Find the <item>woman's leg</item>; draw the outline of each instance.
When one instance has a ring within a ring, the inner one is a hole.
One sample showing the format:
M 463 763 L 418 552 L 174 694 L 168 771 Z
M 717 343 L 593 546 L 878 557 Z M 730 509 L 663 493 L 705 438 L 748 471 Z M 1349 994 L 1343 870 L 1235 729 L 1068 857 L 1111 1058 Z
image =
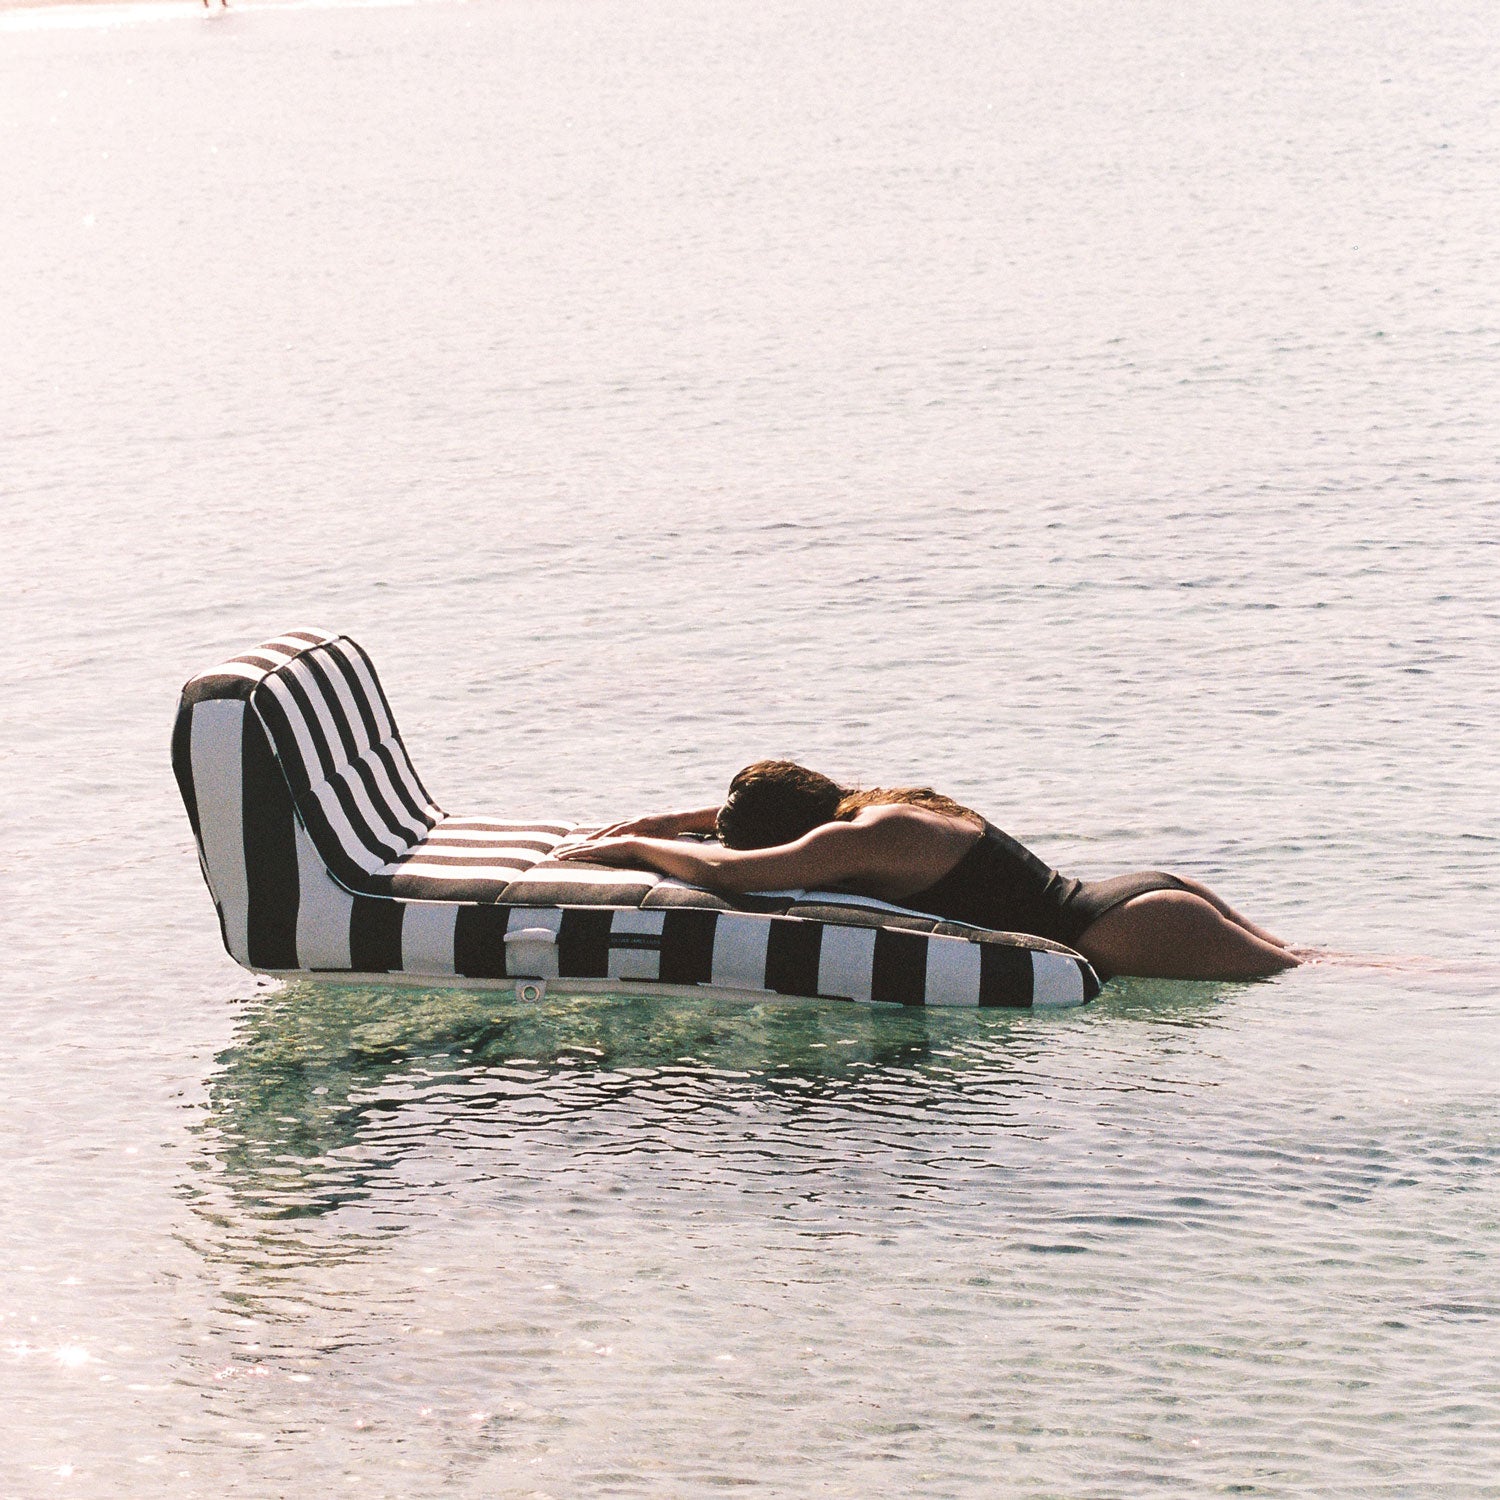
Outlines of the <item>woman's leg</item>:
M 1104 913 L 1084 931 L 1074 946 L 1092 963 L 1107 974 L 1180 979 L 1237 979 L 1267 976 L 1298 964 L 1299 960 L 1274 940 L 1259 935 L 1249 924 L 1231 919 L 1215 900 L 1191 891 L 1157 890 L 1130 899 Z

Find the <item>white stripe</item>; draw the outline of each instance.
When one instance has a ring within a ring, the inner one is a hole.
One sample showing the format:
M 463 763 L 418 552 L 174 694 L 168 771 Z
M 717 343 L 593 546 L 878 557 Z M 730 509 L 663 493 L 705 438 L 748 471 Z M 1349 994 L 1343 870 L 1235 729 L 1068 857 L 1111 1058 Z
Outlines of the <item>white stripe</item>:
M 287 632 L 259 646 L 256 650 L 281 649 L 290 654 L 305 650 L 315 645 L 326 644 L 334 639 L 332 633 L 312 627 L 294 627 L 295 633 Z M 315 636 L 317 641 L 308 641 L 304 636 Z
M 531 868 L 545 857 L 540 851 L 482 840 L 435 839 L 428 837 L 420 841 L 410 852 L 409 858 L 419 858 L 426 855 L 462 857 L 485 856 L 498 862 L 515 863 L 524 868 Z
M 511 819 L 485 818 L 472 816 L 444 815 L 444 829 L 451 827 L 458 831 L 555 839 L 559 842 L 581 831 L 577 825 L 567 825 L 564 833 L 555 833 L 556 820 L 527 821 L 519 818 Z
M 389 748 L 396 765 L 398 774 L 413 801 L 434 821 L 444 817 L 443 810 L 431 801 L 421 787 L 420 781 L 402 742 L 394 735 L 381 742 Z
M 367 751 L 373 744 L 359 707 L 344 673 L 335 665 L 323 660 L 318 661 L 331 685 L 334 696 L 342 707 L 357 748 L 357 754 Z M 304 657 L 288 671 L 299 669 L 311 659 L 325 658 L 334 654 L 330 650 L 321 648 Z M 309 691 L 313 691 L 313 683 L 303 683 Z
M 191 709 L 190 757 L 203 856 L 211 889 L 222 913 L 228 950 L 239 963 L 248 966 L 248 888 L 244 848 L 243 803 L 243 740 L 245 705 L 241 700 L 215 700 L 198 703 Z
M 375 806 L 353 766 L 360 757 L 349 755 L 343 742 L 335 712 L 304 658 L 289 664 L 282 673 L 281 677 L 294 679 L 302 688 L 310 703 L 335 767 L 334 776 L 343 779 L 355 799 L 358 811 L 364 819 L 368 830 L 377 837 L 386 834 L 387 841 L 402 847 L 411 841 L 395 831 L 386 809 Z M 359 724 L 359 737 L 363 740 L 363 725 Z
M 770 924 L 767 918 L 720 912 L 716 926 L 711 971 L 711 983 L 740 988 L 765 989 L 766 956 Z
M 352 649 L 343 649 L 346 644 L 352 647 L 352 643 L 342 638 L 331 643 L 328 648 L 331 653 L 335 653 L 347 662 L 359 681 L 368 703 L 378 731 L 378 738 L 383 741 L 397 734 L 396 726 L 384 709 L 379 689 L 360 651 Z
M 457 866 L 424 862 L 419 859 L 387 865 L 377 872 L 384 875 L 405 877 L 416 876 L 426 879 L 460 882 L 471 880 L 496 880 L 511 882 L 526 873 L 526 867 L 495 864 Z
M 376 779 L 388 811 L 388 817 L 398 827 L 412 838 L 421 839 L 429 834 L 429 826 L 409 812 L 393 784 L 385 763 L 372 748 L 360 758 L 370 769 Z M 398 750 L 399 746 L 393 743 L 392 750 Z M 428 809 L 435 815 L 436 809 Z
M 357 769 L 357 763 L 346 763 L 338 768 L 326 784 L 341 783 L 347 788 L 364 825 L 364 830 L 377 840 L 404 852 L 414 846 L 426 830 L 422 825 L 416 825 L 416 833 L 407 827 L 404 817 L 398 826 L 395 806 L 373 799 Z
M 195 674 L 186 684 L 185 689 L 205 680 L 225 676 L 239 678 L 257 683 L 265 676 L 265 670 L 256 668 L 244 663 L 227 663 L 222 666 Z
M 1081 1005 L 1085 1002 L 1082 974 L 1077 962 L 1067 955 L 1041 950 L 1033 950 L 1031 954 L 1033 971 L 1033 1007 L 1061 1007 Z
M 302 760 L 306 780 L 314 787 L 324 779 L 321 760 L 315 742 L 301 710 L 287 685 L 278 674 L 268 677 L 262 687 L 276 699 L 291 727 L 298 754 Z M 274 745 L 277 740 L 270 726 L 265 726 Z
M 558 978 L 558 958 L 555 940 L 564 914 L 561 909 L 554 907 L 511 910 L 507 920 L 506 935 L 532 929 L 544 928 L 552 932 L 554 941 L 550 944 L 517 942 L 507 945 L 507 971 L 512 973 L 520 969 L 525 977 Z
M 980 945 L 959 937 L 930 936 L 928 940 L 925 985 L 925 1003 L 954 1006 L 978 1006 L 979 1000 L 981 954 Z
M 284 679 L 295 678 L 310 700 L 339 775 L 349 790 L 370 835 L 398 848 L 410 847 L 414 836 L 393 824 L 394 808 L 388 811 L 376 808 L 358 775 L 350 769 L 334 716 L 316 679 L 296 661 L 275 676 L 266 679 L 265 689 L 273 694 L 283 709 L 291 727 L 310 784 L 316 789 L 324 780 L 321 762 L 313 732 Z M 318 796 L 340 836 L 340 844 L 366 870 L 380 869 L 380 859 L 371 865 L 369 852 L 355 853 L 343 831 L 354 832 L 345 814 L 330 812 L 328 800 L 319 789 Z
M 402 969 L 414 973 L 448 975 L 454 973 L 454 936 L 458 907 L 454 904 L 430 902 L 404 903 L 402 934 Z
M 266 656 L 267 666 L 260 667 L 241 661 L 228 661 L 219 666 L 196 673 L 187 681 L 189 686 L 207 679 L 228 676 L 254 682 L 262 681 L 267 672 L 281 666 L 292 655 L 309 647 L 309 642 L 280 637 L 244 651 L 235 653 L 236 657 Z M 323 638 L 325 642 L 331 638 L 324 633 Z M 309 631 L 313 635 L 319 632 Z
M 851 999 L 868 1003 L 871 998 L 875 930 L 867 928 L 847 928 L 824 924 L 820 951 L 818 989 L 820 994 Z
M 316 744 L 311 729 L 282 675 L 267 678 L 265 687 L 284 709 L 313 791 L 346 853 L 363 869 L 371 873 L 379 871 L 388 857 L 366 849 L 324 777 Z M 361 782 L 345 765 L 341 779 L 348 788 L 370 834 L 398 848 L 408 847 L 411 839 L 392 830 L 373 805 Z M 325 708 L 321 707 L 318 717 L 332 737 L 328 742 L 339 758 L 344 750 Z M 303 683 L 316 707 L 322 706 L 322 695 L 316 683 Z M 295 664 L 286 673 L 294 675 Z
M 608 974 L 610 978 L 633 979 L 657 979 L 660 975 L 660 949 L 610 949 L 608 961 Z M 651 911 L 629 909 L 613 912 L 611 924 L 611 934 L 645 934 L 659 937 L 663 929 L 665 913 L 659 910 Z
M 356 770 L 347 764 L 339 770 L 333 779 L 343 784 L 347 788 L 364 823 L 366 831 L 377 841 L 404 851 L 413 846 L 416 841 L 411 835 L 394 827 L 385 809 L 374 802 Z
M 520 829 L 506 831 L 451 829 L 446 819 L 424 836 L 423 844 L 435 847 L 452 847 L 456 853 L 467 849 L 513 849 L 533 860 L 540 860 L 547 851 L 527 848 L 515 843 L 517 839 L 553 844 L 547 836 Z
M 299 820 L 295 820 L 295 840 L 298 863 L 299 889 L 296 942 L 299 965 L 305 969 L 349 969 L 351 965 L 349 931 L 353 897 L 331 878 L 309 835 Z
M 387 867 L 385 857 L 366 848 L 354 831 L 338 799 L 332 783 L 323 782 L 314 786 L 313 795 L 322 809 L 341 847 L 349 858 L 367 873 L 379 873 Z

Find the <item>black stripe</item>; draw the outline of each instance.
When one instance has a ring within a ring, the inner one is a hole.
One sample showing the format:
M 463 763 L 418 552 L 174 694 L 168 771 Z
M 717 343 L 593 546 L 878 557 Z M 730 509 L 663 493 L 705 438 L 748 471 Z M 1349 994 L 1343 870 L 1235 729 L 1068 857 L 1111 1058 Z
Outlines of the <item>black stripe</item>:
M 1032 1004 L 1034 974 L 1030 949 L 1003 943 L 980 942 L 981 960 L 979 994 L 979 1006 L 984 1007 L 1027 1008 Z
M 420 798 L 419 808 L 423 805 L 434 807 L 439 817 L 444 815 L 418 775 L 399 733 L 396 733 L 387 744 L 385 748 L 401 770 L 401 784 L 408 786 L 408 795 L 414 788 L 415 795 Z
M 568 909 L 563 912 L 557 940 L 559 976 L 578 978 L 607 978 L 612 914 L 609 910 Z
M 688 985 L 711 982 L 714 944 L 718 915 L 716 911 L 686 908 L 665 910 L 663 918 L 660 976 L 661 982 Z
M 195 839 L 201 843 L 201 833 L 191 761 L 191 734 L 193 707 L 184 694 L 173 728 L 171 751 L 173 769 Z
M 334 642 L 327 645 L 327 654 L 337 667 L 344 678 L 360 714 L 368 743 L 375 744 L 384 738 L 377 723 L 365 689 L 341 648 L 346 642 Z M 365 657 L 366 664 L 374 677 L 373 667 Z
M 209 700 L 245 700 L 249 698 L 257 684 L 250 680 L 236 675 L 221 673 L 209 673 L 191 678 L 184 686 L 182 695 L 184 704 L 195 704 Z
M 509 872 L 506 878 L 513 879 L 534 868 L 534 863 L 521 863 L 497 859 L 493 856 L 478 852 L 472 856 L 438 853 L 423 841 L 399 857 L 396 862 L 399 867 L 418 862 L 435 866 L 462 868 L 490 868 Z
M 359 644 L 347 637 L 340 637 L 338 643 L 341 654 L 345 653 L 358 659 L 365 669 L 374 688 L 376 696 L 392 735 L 399 735 L 399 730 L 372 660 Z M 378 740 L 387 737 L 377 728 L 373 737 Z
M 765 972 L 766 987 L 783 995 L 817 996 L 822 932 L 821 923 L 773 916 L 769 925 Z
M 364 747 L 360 746 L 315 650 L 302 654 L 281 676 L 301 708 L 309 733 L 313 735 L 325 768 L 325 781 L 333 785 L 350 824 L 361 843 L 373 852 L 391 860 L 410 847 L 418 836 L 398 821 L 386 795 L 379 787 L 369 766 L 361 758 Z M 376 815 L 375 821 L 360 809 L 349 778 L 357 776 Z M 338 744 L 331 740 L 318 712 L 320 701 L 338 736 Z M 313 677 L 316 693 L 294 675 L 297 667 L 305 668 Z M 428 824 L 417 818 L 423 829 Z
M 248 902 L 247 925 L 247 961 L 253 968 L 297 969 L 296 935 L 299 889 L 293 805 L 289 787 L 258 717 L 246 711 L 242 741 L 242 794 L 243 838 Z
M 312 784 L 312 768 L 305 765 L 288 716 L 284 707 L 262 683 L 251 696 L 250 701 L 255 711 L 268 727 L 294 794 L 300 798 Z
M 458 907 L 454 936 L 454 968 L 459 975 L 476 978 L 507 978 L 505 934 L 510 913 L 508 908 L 492 905 L 470 905 Z
M 348 826 L 358 843 L 384 863 L 389 863 L 408 851 L 409 844 L 393 835 L 383 839 L 380 831 L 372 827 L 359 808 L 345 774 L 335 774 L 322 784 L 333 792 Z M 304 802 L 317 800 L 310 791 Z
M 612 950 L 660 951 L 662 946 L 661 934 L 641 932 L 615 932 L 611 931 L 608 946 Z
M 360 743 L 325 666 L 318 658 L 327 652 L 314 650 L 303 654 L 295 665 L 308 671 L 315 679 L 329 715 L 333 720 L 341 741 L 345 761 L 354 761 L 372 742 Z M 295 667 L 289 666 L 285 675 L 294 676 Z
M 295 676 L 280 670 L 273 678 L 284 686 L 292 698 L 319 758 L 322 780 L 328 780 L 334 775 L 339 765 L 305 686 Z M 269 687 L 269 677 L 264 690 L 265 696 L 275 698 Z
M 401 730 L 378 673 L 368 651 L 358 642 L 342 635 L 338 640 L 343 649 L 358 657 L 368 673 L 390 728 L 390 737 L 402 752 L 398 768 L 398 784 L 407 783 L 407 794 L 414 793 L 430 805 L 437 805 L 432 799 L 432 793 L 424 786 L 405 744 L 401 737 Z M 374 739 L 385 739 L 384 735 L 375 731 Z
M 337 880 L 353 891 L 363 889 L 371 875 L 348 854 L 317 798 L 309 793 L 298 800 L 298 809 L 321 859 Z
M 529 871 L 520 874 L 508 884 L 505 900 L 511 903 L 538 906 L 639 906 L 644 893 L 653 888 L 654 876 L 608 883 L 584 883 L 539 877 Z
M 401 737 L 398 725 L 373 663 L 367 653 L 358 644 L 344 636 L 340 642 L 341 646 L 360 660 L 368 674 L 390 729 L 389 737 L 399 747 L 403 771 L 402 780 L 409 778 L 410 788 L 427 804 L 436 805 L 412 764 Z M 385 738 L 377 734 L 376 739 Z
M 335 761 L 335 755 L 305 685 L 286 672 L 276 674 L 290 695 L 318 755 L 322 782 L 331 788 L 356 841 L 384 864 L 404 853 L 415 840 L 409 831 L 374 827 L 359 808 L 343 770 L 368 779 L 369 771 L 357 762 Z M 301 807 L 320 853 L 331 866 L 340 855 L 338 836 L 325 816 L 309 807 L 312 769 L 304 764 L 288 710 L 264 684 L 251 699 L 257 711 L 266 717 L 284 764 L 293 765 L 300 774 L 290 773 Z M 372 789 L 370 800 L 377 809 L 384 807 L 385 797 Z M 336 725 L 342 717 L 333 711 L 334 705 L 329 708 Z
M 381 760 L 399 800 L 413 818 L 429 830 L 435 826 L 436 818 L 415 800 L 403 775 L 394 750 L 390 744 L 382 743 L 373 747 L 372 754 Z M 402 758 L 413 781 L 417 779 L 402 746 Z
M 924 1006 L 928 938 L 922 934 L 876 928 L 872 967 L 872 1002 Z
M 401 902 L 373 897 L 355 896 L 350 916 L 350 943 L 351 969 L 357 972 L 399 972 L 402 967 L 402 930 L 405 907 Z
M 368 759 L 360 757 L 344 768 L 341 779 L 347 780 L 351 774 L 357 776 L 364 787 L 368 800 L 380 812 L 385 831 L 397 845 L 402 853 L 408 850 L 425 834 L 426 825 L 417 820 L 424 832 L 419 834 L 406 825 L 384 791 L 380 788 Z
M 384 893 L 409 900 L 435 900 L 455 903 L 474 902 L 492 904 L 502 899 L 511 883 L 511 877 L 489 878 L 478 876 L 454 879 L 411 874 L 364 876 L 363 885 L 368 891 Z

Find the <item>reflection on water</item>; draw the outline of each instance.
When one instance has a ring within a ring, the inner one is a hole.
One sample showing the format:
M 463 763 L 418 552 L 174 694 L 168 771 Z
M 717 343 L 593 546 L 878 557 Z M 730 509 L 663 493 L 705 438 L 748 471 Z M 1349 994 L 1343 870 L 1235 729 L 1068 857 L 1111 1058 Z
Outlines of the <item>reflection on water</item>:
M 853 1122 L 900 1120 L 904 1126 L 1027 1125 L 1026 1097 L 1059 1082 L 1045 1063 L 1085 1055 L 1092 1018 L 773 1002 L 758 1004 L 645 996 L 550 998 L 539 1006 L 494 993 L 318 985 L 296 982 L 251 1002 L 212 1079 L 204 1134 L 244 1210 L 269 1217 L 325 1214 L 366 1197 L 400 1151 L 432 1138 L 466 1137 L 475 1149 L 522 1135 L 554 1136 L 571 1156 L 675 1150 L 735 1119 L 769 1121 L 790 1140 L 810 1131 L 825 1145 Z M 1112 1019 L 1164 1025 L 1158 1053 L 1167 1058 L 1181 1029 L 1206 1025 L 1227 986 L 1133 983 L 1113 987 Z M 1171 1090 L 1169 1077 L 1131 1079 L 1129 1088 Z
M 998 1444 L 1039 1489 L 1061 1491 L 1080 1450 L 1092 1453 L 1103 1491 L 1141 1484 L 1249 1484 L 1265 1425 L 1299 1421 L 1308 1379 L 1338 1393 L 1288 1460 L 1290 1474 L 1396 1418 L 1382 1367 L 1429 1392 L 1454 1364 L 1450 1333 L 1487 1323 L 1500 1301 L 1495 1275 L 1466 1251 L 1450 1201 L 1500 1164 L 1471 1110 L 1380 1111 L 1314 1038 L 1338 980 L 1301 974 L 1263 986 L 1114 985 L 1093 1009 L 1046 1017 L 605 996 L 522 1005 L 503 995 L 290 985 L 248 1004 L 211 1080 L 192 1195 L 195 1245 L 238 1346 L 204 1375 L 215 1419 L 302 1434 L 255 1460 L 263 1481 L 284 1479 L 286 1454 L 334 1475 L 339 1431 L 358 1424 L 369 1463 L 416 1461 L 477 1493 L 507 1494 L 518 1464 L 548 1493 L 649 1493 L 662 1454 L 689 1489 L 754 1484 L 799 1451 L 860 1477 L 835 1493 L 880 1492 L 873 1453 L 945 1476 L 919 1493 L 985 1493 Z M 1495 1431 L 1481 1411 L 1428 1405 L 1429 1461 L 1473 1479 L 1468 1439 Z M 1108 1457 L 1142 1445 L 1135 1480 Z M 1420 1233 L 1425 1280 L 1411 1283 L 1411 1245 Z M 1083 1387 L 1095 1398 L 1085 1420 L 1066 1415 Z M 1467 1378 L 1486 1378 L 1471 1344 Z

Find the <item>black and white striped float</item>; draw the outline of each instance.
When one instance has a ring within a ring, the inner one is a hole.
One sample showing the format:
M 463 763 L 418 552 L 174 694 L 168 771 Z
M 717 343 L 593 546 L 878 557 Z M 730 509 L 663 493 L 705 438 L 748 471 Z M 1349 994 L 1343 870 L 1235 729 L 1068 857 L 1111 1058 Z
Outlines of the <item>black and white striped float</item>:
M 1098 994 L 1099 980 L 1083 957 L 1043 939 L 968 926 L 845 893 L 796 891 L 728 898 L 650 872 L 593 867 L 548 858 L 561 841 L 586 829 L 566 821 L 450 816 L 432 801 L 411 763 L 369 657 L 351 639 L 315 630 L 294 630 L 193 677 L 183 690 L 173 736 L 173 762 L 228 951 L 246 969 L 280 977 L 510 989 L 525 999 L 556 991 L 686 993 L 763 999 L 770 995 L 908 1005 L 1028 1008 L 1081 1005 Z

